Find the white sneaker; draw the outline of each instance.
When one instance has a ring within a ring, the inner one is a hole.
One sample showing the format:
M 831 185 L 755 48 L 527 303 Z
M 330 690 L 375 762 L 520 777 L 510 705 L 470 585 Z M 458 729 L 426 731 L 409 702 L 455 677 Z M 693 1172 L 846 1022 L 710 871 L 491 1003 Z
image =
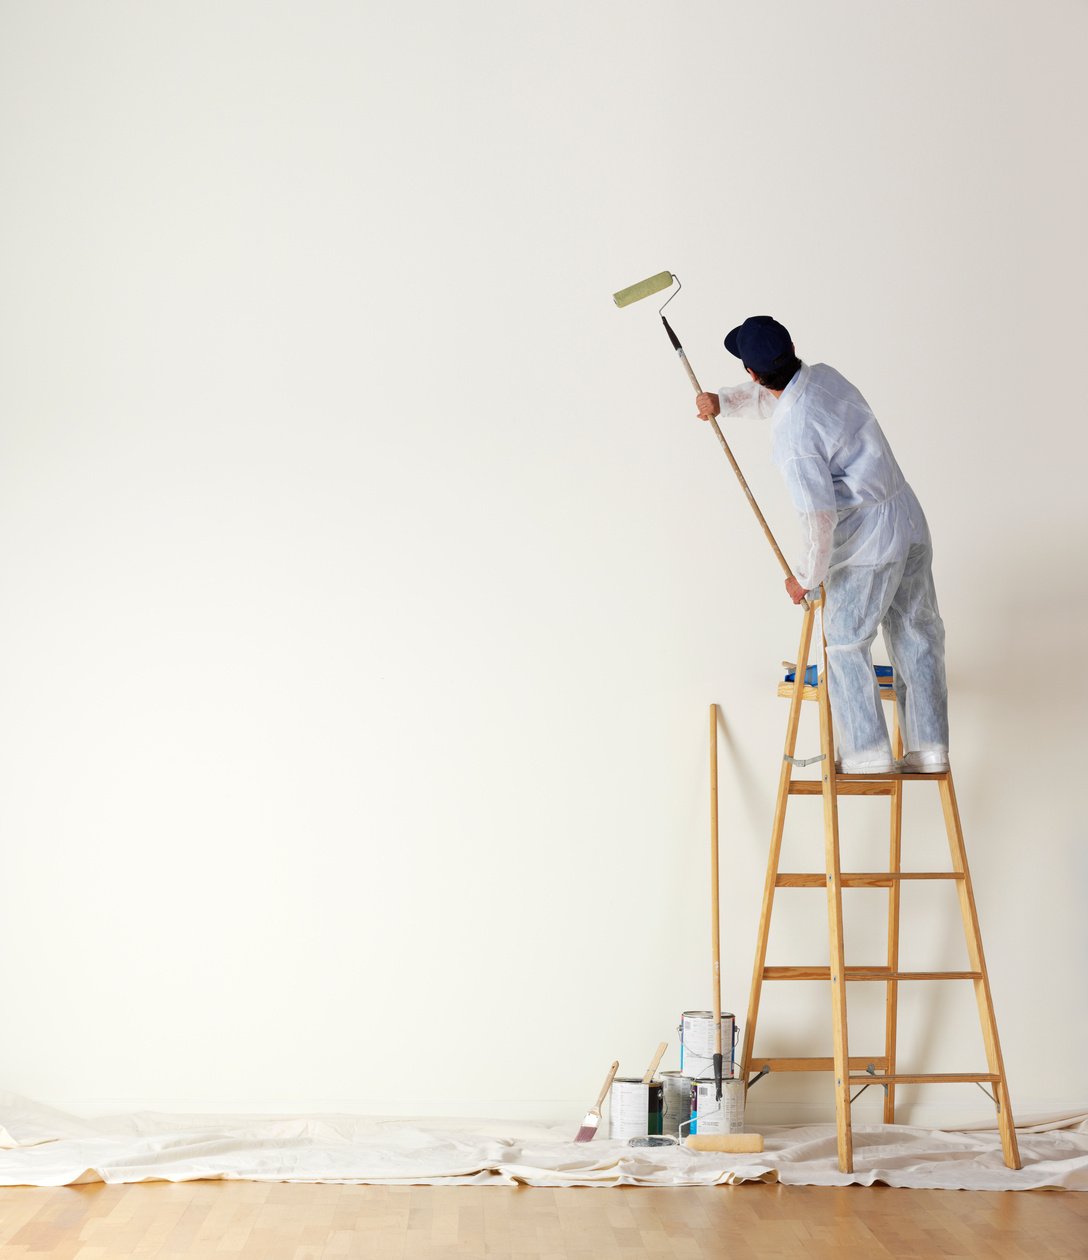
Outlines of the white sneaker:
M 907 752 L 904 761 L 904 770 L 909 773 L 944 773 L 949 771 L 950 767 L 949 759 L 947 750 L 938 749 L 934 750 Z
M 902 768 L 901 763 L 891 758 L 884 759 L 862 760 L 844 760 L 836 762 L 836 772 L 842 774 L 867 774 L 871 775 L 880 774 L 899 773 Z

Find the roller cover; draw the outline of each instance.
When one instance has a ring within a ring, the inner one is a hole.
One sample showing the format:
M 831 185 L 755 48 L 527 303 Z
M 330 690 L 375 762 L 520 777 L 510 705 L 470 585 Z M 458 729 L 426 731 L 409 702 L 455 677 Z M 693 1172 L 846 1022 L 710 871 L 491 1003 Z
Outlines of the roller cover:
M 690 1134 L 686 1139 L 686 1144 L 689 1148 L 706 1152 L 747 1153 L 758 1153 L 764 1151 L 764 1140 L 761 1134 Z
M 664 271 L 613 294 L 615 304 L 619 307 L 624 307 L 637 301 L 660 291 L 670 286 L 673 281 L 672 272 Z

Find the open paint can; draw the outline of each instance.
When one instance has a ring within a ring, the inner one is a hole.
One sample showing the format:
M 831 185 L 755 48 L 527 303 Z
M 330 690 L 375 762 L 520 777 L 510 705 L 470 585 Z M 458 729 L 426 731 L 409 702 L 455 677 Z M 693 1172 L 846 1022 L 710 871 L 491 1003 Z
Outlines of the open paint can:
M 609 1137 L 615 1139 L 625 1139 L 662 1134 L 663 1084 L 659 1079 L 646 1086 L 640 1078 L 621 1078 L 617 1077 L 612 1084 L 609 1103 Z
M 677 1071 L 662 1072 L 663 1092 L 663 1110 L 662 1133 L 679 1137 L 686 1137 L 691 1116 L 692 1094 L 694 1078 Z
M 708 1134 L 731 1134 L 744 1132 L 745 1082 L 740 1078 L 724 1078 L 722 1082 L 722 1097 L 720 1101 L 716 1099 L 716 1086 L 714 1081 L 697 1080 L 694 1085 L 691 1133 Z
M 713 1061 L 715 1040 L 714 1035 L 714 1019 L 712 1011 L 685 1011 L 678 1029 L 681 1045 L 681 1060 L 680 1067 L 683 1074 L 701 1080 L 714 1077 Z M 723 1076 L 733 1077 L 733 1056 L 737 1035 L 736 1021 L 733 1013 L 722 1013 L 721 1018 L 723 1064 L 722 1068 Z

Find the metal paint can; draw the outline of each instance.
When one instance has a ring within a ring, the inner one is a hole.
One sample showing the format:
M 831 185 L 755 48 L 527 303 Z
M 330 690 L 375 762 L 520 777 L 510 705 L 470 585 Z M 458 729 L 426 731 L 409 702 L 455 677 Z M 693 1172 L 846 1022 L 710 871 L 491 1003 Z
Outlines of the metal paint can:
M 715 1081 L 696 1080 L 693 1090 L 693 1108 L 691 1132 L 703 1134 L 729 1134 L 744 1132 L 745 1085 L 743 1078 L 722 1078 L 722 1100 L 717 1101 Z
M 662 1133 L 679 1137 L 687 1136 L 687 1126 L 691 1116 L 693 1078 L 678 1071 L 662 1072 L 663 1089 L 663 1110 Z
M 683 1074 L 700 1080 L 713 1079 L 714 1031 L 714 1019 L 712 1011 L 685 1011 L 678 1029 L 681 1045 L 681 1059 L 680 1068 Z M 732 1077 L 734 1072 L 733 1054 L 737 1036 L 735 1016 L 731 1013 L 723 1012 L 721 1016 L 723 1067 L 723 1076 Z
M 609 1138 L 624 1139 L 662 1134 L 663 1086 L 661 1079 L 647 1085 L 642 1083 L 641 1078 L 622 1078 L 616 1077 L 611 1088 L 609 1103 Z

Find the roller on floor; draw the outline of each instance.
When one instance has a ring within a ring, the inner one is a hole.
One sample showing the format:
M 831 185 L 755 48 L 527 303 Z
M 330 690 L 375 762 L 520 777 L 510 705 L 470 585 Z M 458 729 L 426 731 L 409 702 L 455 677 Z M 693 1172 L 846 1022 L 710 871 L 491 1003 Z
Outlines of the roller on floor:
M 764 1149 L 764 1140 L 763 1135 L 756 1133 L 728 1134 L 696 1134 L 688 1134 L 684 1143 L 691 1149 L 704 1152 L 747 1153 L 761 1153 Z

